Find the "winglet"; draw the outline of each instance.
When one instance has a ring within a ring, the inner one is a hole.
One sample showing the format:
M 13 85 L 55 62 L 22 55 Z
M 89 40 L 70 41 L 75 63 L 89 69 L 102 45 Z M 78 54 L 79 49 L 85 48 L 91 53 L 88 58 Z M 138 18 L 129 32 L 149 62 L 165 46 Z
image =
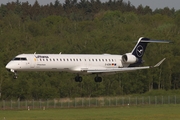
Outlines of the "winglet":
M 155 65 L 151 67 L 154 67 L 152 68 L 160 66 L 164 61 L 166 58 L 163 59 Z

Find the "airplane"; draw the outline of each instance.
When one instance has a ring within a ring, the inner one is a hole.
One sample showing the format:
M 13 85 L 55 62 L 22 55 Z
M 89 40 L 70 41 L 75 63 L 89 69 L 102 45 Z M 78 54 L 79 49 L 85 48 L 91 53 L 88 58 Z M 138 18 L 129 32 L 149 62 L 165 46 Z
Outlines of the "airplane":
M 154 68 L 160 66 L 161 64 L 165 59 L 166 58 L 163 59 L 155 65 L 153 66 L 140 66 L 142 67 L 138 66 L 143 63 L 143 62 L 142 58 L 145 52 L 148 43 L 168 43 L 171 41 L 163 40 L 152 40 L 148 38 L 142 37 L 140 37 L 137 43 L 131 52 L 122 55 L 102 54 L 49 54 L 22 54 L 18 55 L 7 64 L 6 67 L 9 71 L 14 73 L 14 78 L 17 78 L 17 72 L 20 71 L 56 71 L 61 72 L 63 71 L 75 73 L 78 75 L 74 78 L 76 82 L 82 82 L 82 78 L 79 74 L 96 74 L 96 76 L 94 79 L 95 82 L 102 82 L 102 77 L 98 76 L 100 74 L 104 74 L 113 73 L 111 74 L 122 72 L 126 72 L 144 69 Z

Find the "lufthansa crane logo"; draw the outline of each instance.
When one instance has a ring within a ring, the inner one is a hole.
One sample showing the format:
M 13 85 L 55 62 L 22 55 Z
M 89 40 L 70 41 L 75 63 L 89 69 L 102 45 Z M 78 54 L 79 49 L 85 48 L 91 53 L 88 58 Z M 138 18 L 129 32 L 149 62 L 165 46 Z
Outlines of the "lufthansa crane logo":
M 138 47 L 137 45 L 136 52 L 136 53 L 138 57 L 142 57 L 143 55 L 143 51 L 144 53 L 143 48 L 140 44 Z

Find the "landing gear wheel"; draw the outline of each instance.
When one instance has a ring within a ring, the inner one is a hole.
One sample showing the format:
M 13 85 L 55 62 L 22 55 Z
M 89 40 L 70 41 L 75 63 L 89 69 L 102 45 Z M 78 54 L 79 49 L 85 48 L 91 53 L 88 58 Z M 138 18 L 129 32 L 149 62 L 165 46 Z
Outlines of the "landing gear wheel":
M 102 82 L 102 77 L 98 77 L 98 76 L 94 78 L 94 81 L 97 82 Z
M 17 79 L 17 76 L 15 74 L 13 78 L 16 79 Z
M 82 78 L 83 77 L 79 76 L 79 82 L 82 82 Z
M 82 82 L 82 77 L 80 76 L 76 76 L 75 79 L 76 82 Z
M 14 77 L 12 78 L 17 79 L 17 74 L 18 73 L 14 72 Z

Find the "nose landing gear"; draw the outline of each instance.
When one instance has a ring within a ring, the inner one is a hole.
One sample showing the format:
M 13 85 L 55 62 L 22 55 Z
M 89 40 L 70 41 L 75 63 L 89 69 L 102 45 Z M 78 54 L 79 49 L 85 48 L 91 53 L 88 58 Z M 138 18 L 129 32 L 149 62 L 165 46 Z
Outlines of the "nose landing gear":
M 10 72 L 13 72 L 14 74 L 13 78 L 16 79 L 17 79 L 17 71 L 16 71 L 12 69 L 10 69 Z
M 12 78 L 17 79 L 17 72 L 15 70 L 14 75 L 14 77 Z

